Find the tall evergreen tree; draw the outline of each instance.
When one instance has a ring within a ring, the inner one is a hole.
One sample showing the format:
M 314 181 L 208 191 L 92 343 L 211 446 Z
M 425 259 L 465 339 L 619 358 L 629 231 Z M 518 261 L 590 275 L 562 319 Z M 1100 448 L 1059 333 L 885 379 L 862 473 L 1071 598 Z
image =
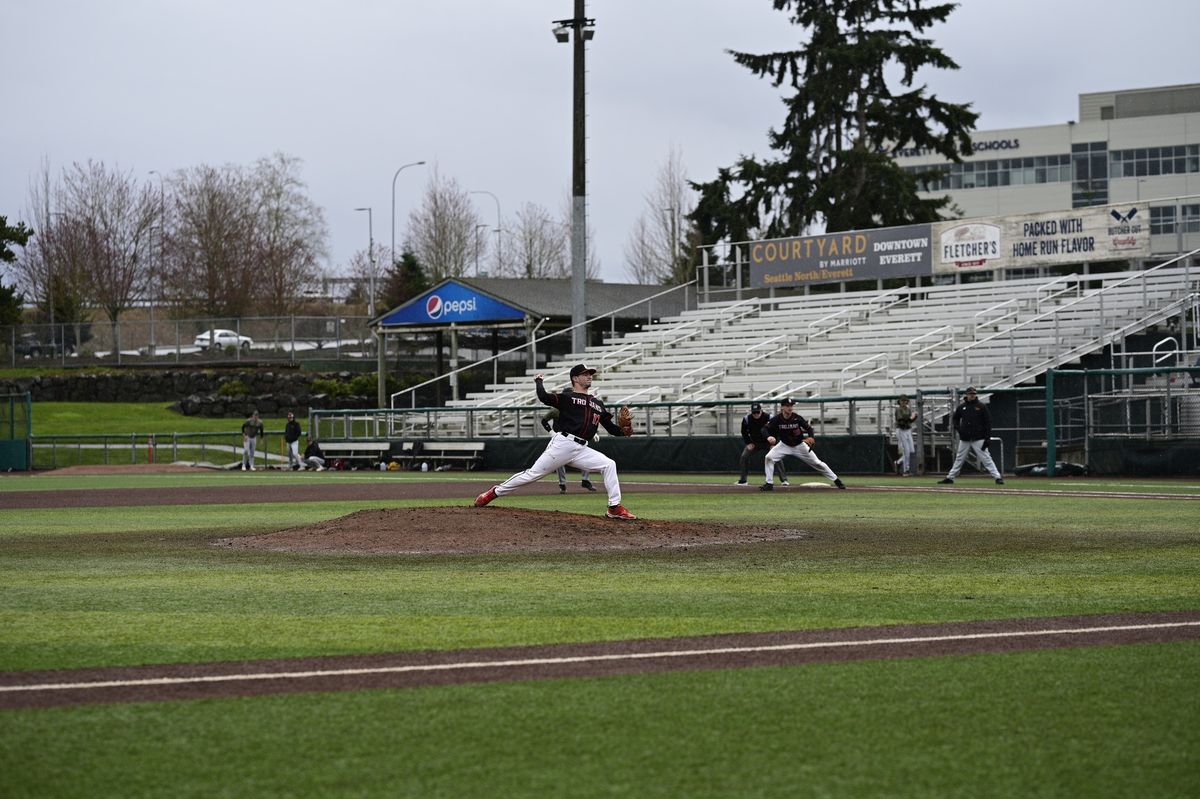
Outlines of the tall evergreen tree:
M 430 282 L 421 263 L 413 252 L 405 250 L 384 275 L 381 293 L 381 309 L 386 310 L 393 309 L 426 291 L 430 286 Z
M 918 177 L 902 171 L 888 154 L 895 147 L 916 147 L 936 152 L 953 161 L 971 152 L 970 134 L 978 115 L 966 104 L 944 103 L 913 82 L 920 68 L 957 69 L 958 65 L 921 33 L 953 12 L 956 3 L 929 4 L 926 0 L 773 0 L 773 5 L 810 36 L 797 50 L 759 55 L 729 50 L 735 61 L 778 87 L 787 84 L 795 93 L 784 101 L 788 112 L 781 128 L 769 130 L 769 146 L 779 157 L 761 160 L 744 156 L 733 166 L 720 169 L 712 182 L 692 184 L 702 194 L 692 215 L 705 243 L 798 235 L 820 229 L 837 231 L 934 221 L 941 218 L 950 198 L 924 199 L 918 196 Z M 892 82 L 903 88 L 893 92 Z
M 17 222 L 15 226 L 9 226 L 6 216 L 0 215 L 0 264 L 10 264 L 16 262 L 16 255 L 11 245 L 25 247 L 33 232 L 21 222 Z M 16 286 L 5 286 L 0 282 L 0 326 L 15 325 L 21 321 L 21 310 L 24 300 L 23 295 L 16 290 Z

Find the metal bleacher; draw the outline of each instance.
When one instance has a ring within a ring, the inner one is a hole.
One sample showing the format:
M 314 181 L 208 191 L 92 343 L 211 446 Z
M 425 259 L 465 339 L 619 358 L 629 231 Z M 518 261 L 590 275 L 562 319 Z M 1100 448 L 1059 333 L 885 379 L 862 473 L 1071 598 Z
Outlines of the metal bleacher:
M 819 420 L 836 430 L 854 426 L 837 399 L 976 385 L 985 391 L 1017 386 L 1048 370 L 1068 363 L 1195 306 L 1200 295 L 1200 270 L 1187 268 L 1186 256 L 1147 270 L 949 285 L 711 302 L 583 351 L 570 353 L 542 367 L 549 388 L 566 386 L 570 366 L 583 360 L 601 370 L 593 390 L 609 404 L 645 405 L 639 424 L 656 432 L 685 428 L 691 433 L 724 432 L 719 415 L 685 407 L 654 408 L 655 403 L 697 403 L 716 400 L 773 400 L 787 395 L 830 399 Z M 536 433 L 534 421 L 504 409 L 531 403 L 532 370 L 450 403 L 436 424 L 449 435 L 462 435 L 469 408 L 476 434 Z

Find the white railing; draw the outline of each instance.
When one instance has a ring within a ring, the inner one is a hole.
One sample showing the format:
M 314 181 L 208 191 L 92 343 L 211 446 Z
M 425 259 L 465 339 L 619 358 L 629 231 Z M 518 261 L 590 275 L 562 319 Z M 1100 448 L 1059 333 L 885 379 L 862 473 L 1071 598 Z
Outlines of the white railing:
M 1183 285 L 1189 288 L 1192 280 L 1188 259 L 1200 252 L 1199 248 L 1156 266 L 1104 285 L 1098 290 L 1086 293 L 1076 299 L 1007 328 L 971 342 L 962 347 L 895 375 L 894 381 L 898 384 L 905 377 L 912 375 L 919 385 L 921 371 L 956 357 L 962 358 L 962 379 L 964 383 L 968 382 L 968 355 L 1005 335 L 1009 336 L 1010 352 L 1015 346 L 1015 335 L 1018 330 L 1030 328 L 1037 323 L 1049 320 L 1055 325 L 1071 311 L 1092 310 L 1093 301 L 1098 304 L 1099 314 L 1098 327 L 1103 331 L 1106 327 L 1103 302 L 1104 297 L 1116 294 L 1118 290 L 1135 281 L 1141 281 L 1143 307 L 1149 304 L 1147 282 L 1181 260 L 1185 265 Z M 1094 338 L 1084 344 L 1066 351 L 1067 360 L 1061 355 L 1047 359 L 1041 363 L 1051 367 L 1055 362 L 1064 363 L 1077 353 L 1089 351 L 1097 345 Z M 1056 327 L 1055 338 L 1061 341 Z M 1111 333 L 1105 337 L 1112 339 Z
M 888 353 L 880 353 L 861 360 L 846 367 L 841 370 L 838 383 L 839 393 L 844 393 L 846 386 L 857 381 L 864 380 L 871 375 L 888 371 L 889 363 Z M 859 374 L 853 374 L 853 369 L 873 363 L 882 364 Z M 848 378 L 848 374 L 854 375 Z

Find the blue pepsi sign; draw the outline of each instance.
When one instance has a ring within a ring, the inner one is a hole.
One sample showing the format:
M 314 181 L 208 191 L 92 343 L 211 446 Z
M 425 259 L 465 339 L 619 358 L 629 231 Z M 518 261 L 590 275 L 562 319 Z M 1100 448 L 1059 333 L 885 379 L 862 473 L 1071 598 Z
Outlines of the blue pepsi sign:
M 521 320 L 525 318 L 527 312 L 500 301 L 475 289 L 453 281 L 447 281 L 390 312 L 381 318 L 380 324 L 384 326 L 423 324 L 461 324 Z

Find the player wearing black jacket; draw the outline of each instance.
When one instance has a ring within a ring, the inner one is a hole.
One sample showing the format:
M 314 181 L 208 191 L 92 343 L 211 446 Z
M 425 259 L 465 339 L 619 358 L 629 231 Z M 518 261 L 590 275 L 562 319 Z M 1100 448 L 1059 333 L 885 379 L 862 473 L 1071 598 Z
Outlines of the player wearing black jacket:
M 559 414 L 553 425 L 554 432 L 544 452 L 532 466 L 478 496 L 474 503 L 476 507 L 484 507 L 498 497 L 507 495 L 554 472 L 561 466 L 568 466 L 589 472 L 600 471 L 608 496 L 607 518 L 626 520 L 637 518 L 621 505 L 621 494 L 615 462 L 589 445 L 601 426 L 610 434 L 620 436 L 624 434 L 600 399 L 589 393 L 596 370 L 579 363 L 570 370 L 571 387 L 559 393 L 546 392 L 542 374 L 535 375 L 535 387 L 539 401 L 558 410 Z
M 764 451 L 770 447 L 766 440 L 765 428 L 770 417 L 764 412 L 760 403 L 754 402 L 751 406 L 751 412 L 743 417 L 741 424 L 741 433 L 744 444 L 739 461 L 741 472 L 736 485 L 743 486 L 748 485 L 748 475 L 749 461 L 752 453 L 761 447 Z M 782 486 L 789 485 L 782 460 L 777 463 L 777 469 Z

